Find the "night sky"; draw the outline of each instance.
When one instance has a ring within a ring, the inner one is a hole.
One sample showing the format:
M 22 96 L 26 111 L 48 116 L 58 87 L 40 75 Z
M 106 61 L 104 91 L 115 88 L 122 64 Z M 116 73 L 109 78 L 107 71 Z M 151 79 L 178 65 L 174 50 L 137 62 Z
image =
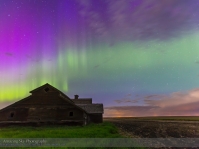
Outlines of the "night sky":
M 199 0 L 0 0 L 0 108 L 6 107 L 5 106 L 28 96 L 30 91 L 46 83 L 50 84 L 63 92 L 71 98 L 76 94 L 83 98 L 88 97 L 93 98 L 94 103 L 104 103 L 104 116 L 142 116 L 175 115 L 199 115 L 199 4 Z

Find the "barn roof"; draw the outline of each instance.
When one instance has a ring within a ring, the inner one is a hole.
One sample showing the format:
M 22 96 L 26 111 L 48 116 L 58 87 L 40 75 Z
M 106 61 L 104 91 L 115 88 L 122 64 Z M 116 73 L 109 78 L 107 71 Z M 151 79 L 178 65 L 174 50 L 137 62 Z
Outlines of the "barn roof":
M 72 101 L 76 104 L 92 104 L 92 98 L 80 98 L 76 99 L 72 99 Z
M 64 96 L 65 98 L 65 100 L 72 102 L 73 102 L 69 97 L 59 90 L 51 85 L 47 83 L 43 85 L 29 92 L 29 93 L 33 93 L 41 89 L 46 87 L 50 87 L 54 89 L 55 90 L 60 93 L 60 96 Z
M 83 98 L 75 99 L 71 99 L 66 95 L 56 88 L 51 85 L 47 83 L 31 91 L 30 92 L 30 93 L 34 93 L 41 89 L 46 87 L 50 87 L 54 89 L 58 92 L 59 92 L 59 97 L 60 97 L 66 101 L 67 101 L 79 109 L 80 109 L 86 112 L 86 113 L 93 114 L 91 113 L 95 114 L 93 113 L 103 114 L 104 110 L 103 109 L 103 104 L 99 103 L 101 104 L 93 104 L 92 102 L 92 98 Z M 28 100 L 32 95 L 29 96 L 12 104 L 2 109 L 0 109 L 0 111 L 2 111 L 16 104 L 20 104 L 22 100 L 23 101 Z
M 103 109 L 103 104 L 75 104 L 85 110 L 86 112 L 90 114 L 93 113 L 99 113 L 100 114 L 104 112 Z
M 88 113 L 86 110 L 77 105 L 73 102 L 70 104 L 72 104 L 79 109 L 87 113 Z M 66 99 L 65 97 L 60 95 L 61 98 Z

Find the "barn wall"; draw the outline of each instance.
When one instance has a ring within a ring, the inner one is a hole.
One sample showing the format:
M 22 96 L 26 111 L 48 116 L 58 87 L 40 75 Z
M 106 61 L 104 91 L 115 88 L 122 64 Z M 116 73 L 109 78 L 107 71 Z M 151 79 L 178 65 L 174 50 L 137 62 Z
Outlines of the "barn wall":
M 42 107 L 38 106 L 39 107 L 28 107 L 24 108 L 20 107 L 16 108 L 16 107 L 6 109 L 6 110 L 0 112 L 0 121 L 42 121 L 55 121 L 68 120 L 72 120 L 77 121 L 75 120 L 80 120 L 84 121 L 84 112 L 81 110 L 80 110 L 73 106 L 62 107 L 57 106 L 51 107 L 53 106 L 46 106 Z M 73 112 L 73 115 L 71 116 L 70 117 L 70 112 Z M 13 112 L 14 116 L 12 118 L 11 115 Z
M 45 106 L 43 107 L 33 107 L 29 108 L 29 112 L 28 114 L 27 121 L 54 121 L 56 118 L 56 108 Z
M 51 121 L 72 120 L 80 120 L 84 121 L 83 113 L 85 112 L 79 109 L 75 106 L 68 102 L 66 100 L 59 96 L 59 93 L 55 92 L 47 92 L 49 93 L 36 94 L 32 95 L 27 98 L 23 99 L 20 101 L 15 103 L 8 108 L 0 111 L 0 121 Z M 10 118 L 9 115 L 10 117 L 11 112 L 14 112 L 14 117 Z M 69 115 L 70 112 L 74 112 L 72 116 Z
M 102 123 L 103 121 L 103 119 L 102 114 L 89 114 L 90 120 L 91 122 L 96 123 Z
M 71 106 L 63 107 L 56 106 L 54 107 L 43 107 L 31 108 L 29 109 L 29 113 L 28 120 L 36 120 L 45 121 L 49 121 L 72 120 L 83 120 L 83 112 L 75 107 Z M 70 112 L 73 112 L 73 116 L 69 116 Z
M 83 113 L 84 113 L 83 111 L 71 106 L 71 107 L 66 108 L 64 107 L 62 108 L 58 108 L 57 110 L 57 114 L 56 119 L 59 120 L 84 120 Z M 73 112 L 73 116 L 70 116 L 70 112 Z
M 5 110 L 1 112 L 0 113 L 0 121 L 26 121 L 28 116 L 28 108 L 9 108 Z

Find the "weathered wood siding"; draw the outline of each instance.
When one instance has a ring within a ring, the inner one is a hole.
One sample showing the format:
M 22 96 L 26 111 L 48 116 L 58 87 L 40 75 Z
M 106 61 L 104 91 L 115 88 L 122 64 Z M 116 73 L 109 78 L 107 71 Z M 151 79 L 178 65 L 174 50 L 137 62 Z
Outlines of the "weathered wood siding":
M 89 115 L 91 122 L 98 123 L 102 123 L 103 121 L 103 119 L 102 114 L 89 114 Z
M 19 108 L 11 107 L 1 112 L 0 113 L 0 121 L 26 121 L 28 116 L 28 108 Z

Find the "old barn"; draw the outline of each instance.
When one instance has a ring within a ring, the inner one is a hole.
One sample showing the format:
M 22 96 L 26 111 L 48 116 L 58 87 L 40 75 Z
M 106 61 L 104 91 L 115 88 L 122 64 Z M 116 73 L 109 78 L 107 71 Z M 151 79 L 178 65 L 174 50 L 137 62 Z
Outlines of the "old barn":
M 40 123 L 60 123 L 67 124 L 76 123 L 85 125 L 91 122 L 96 123 L 101 123 L 103 120 L 103 104 L 96 104 L 92 103 L 92 98 L 77 98 L 80 96 L 76 95 L 73 100 L 59 90 L 47 83 L 46 84 L 35 89 L 30 91 L 31 95 L 8 106 L 0 110 L 0 122 L 3 123 L 30 123 L 28 122 L 35 123 L 33 122 Z

